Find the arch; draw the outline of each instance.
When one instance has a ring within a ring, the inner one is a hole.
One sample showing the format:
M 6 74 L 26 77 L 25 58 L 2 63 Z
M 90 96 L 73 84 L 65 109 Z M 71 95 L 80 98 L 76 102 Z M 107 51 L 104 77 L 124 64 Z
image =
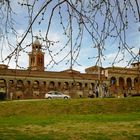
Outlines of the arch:
M 77 90 L 82 90 L 82 83 L 78 82 L 77 81 L 76 86 Z
M 16 90 L 19 91 L 23 91 L 24 89 L 24 84 L 22 80 L 17 80 L 16 83 Z
M 2 93 L 6 93 L 7 83 L 6 85 L 6 80 L 4 79 L 0 79 L 0 92 Z
M 9 80 L 9 85 L 13 85 L 14 83 L 14 81 L 13 80 Z
M 50 81 L 49 86 L 49 90 L 54 90 L 55 88 L 55 82 L 54 81 Z
M 0 79 L 0 99 L 2 100 L 6 98 L 6 89 L 7 91 L 6 80 L 4 79 Z
M 85 89 L 89 88 L 88 87 L 88 83 L 85 83 Z
M 33 88 L 35 88 L 35 89 L 39 88 L 39 81 L 35 80 L 33 83 Z
M 6 80 L 4 79 L 0 79 L 0 87 L 6 87 Z
M 138 81 L 138 77 L 135 77 L 134 80 L 134 89 L 137 90 L 138 90 L 138 85 L 139 87 Z
M 44 88 L 45 86 L 46 88 L 47 83 L 46 85 L 46 81 L 43 81 Z
M 26 84 L 29 88 L 31 85 L 31 81 L 26 81 Z
M 90 84 L 92 90 L 96 89 L 95 88 L 95 84 L 93 83 Z
M 116 81 L 117 81 L 115 77 L 111 77 L 110 82 L 111 85 L 116 85 Z
M 17 87 L 19 87 L 23 86 L 23 81 L 21 80 L 17 80 Z
M 61 82 L 58 82 L 58 88 L 61 89 Z
M 41 81 L 40 84 L 40 90 L 43 94 L 44 92 L 45 94 L 47 85 L 46 81 Z
M 135 77 L 134 79 L 134 83 L 138 83 L 138 77 Z
M 130 77 L 129 78 L 128 77 L 126 81 L 127 83 L 127 89 L 132 89 L 132 81 Z
M 69 83 L 68 82 L 64 82 L 63 87 L 64 90 L 68 90 L 69 88 Z
M 12 92 L 16 91 L 15 90 L 16 85 L 14 80 L 9 80 L 8 83 L 8 89 L 9 93 Z
M 125 83 L 124 78 L 120 77 L 119 78 L 119 87 L 122 89 L 124 89 Z

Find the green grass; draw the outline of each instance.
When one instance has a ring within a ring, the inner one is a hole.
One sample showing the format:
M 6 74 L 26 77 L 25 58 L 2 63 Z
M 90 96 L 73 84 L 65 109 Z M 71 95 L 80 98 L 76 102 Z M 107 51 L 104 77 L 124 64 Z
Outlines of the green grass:
M 82 99 L 60 100 L 51 100 L 29 101 L 4 101 L 0 102 L 0 140 L 26 140 L 30 139 L 41 140 L 140 140 L 140 98 L 126 98 L 122 99 L 108 98 L 106 99 Z

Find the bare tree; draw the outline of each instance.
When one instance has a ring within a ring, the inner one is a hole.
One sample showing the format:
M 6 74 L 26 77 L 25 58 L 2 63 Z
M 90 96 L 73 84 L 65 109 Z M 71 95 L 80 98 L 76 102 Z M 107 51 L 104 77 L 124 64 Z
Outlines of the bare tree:
M 92 41 L 92 47 L 98 51 L 97 56 L 92 56 L 88 59 L 95 59 L 98 65 L 102 65 L 102 60 L 105 59 L 104 51 L 106 48 L 106 40 L 112 38 L 119 43 L 115 46 L 118 51 L 112 62 L 113 66 L 117 61 L 118 63 L 117 59 L 120 54 L 124 54 L 120 62 L 125 56 L 125 52 L 130 53 L 132 59 L 130 60 L 128 64 L 136 59 L 136 54 L 132 51 L 133 47 L 127 43 L 127 31 L 133 19 L 133 23 L 140 23 L 140 0 L 40 0 L 15 0 L 14 3 L 18 5 L 20 9 L 25 11 L 25 17 L 22 17 L 23 23 L 26 19 L 26 23 L 24 33 L 20 34 L 17 30 L 20 23 L 16 20 L 19 14 L 13 6 L 13 1 L 9 0 L 0 0 L 0 31 L 1 53 L 1 59 L 4 63 L 6 61 L 9 63 L 13 57 L 17 65 L 19 68 L 18 59 L 20 53 L 27 53 L 27 49 L 33 42 L 34 38 L 36 35 L 35 31 L 35 27 L 39 27 L 38 28 L 39 33 L 38 38 L 42 42 L 44 51 L 48 52 L 51 58 L 51 59 L 47 66 L 51 64 L 56 65 L 65 60 L 66 64 L 70 64 L 70 68 L 72 68 L 74 64 L 79 64 L 77 60 L 81 49 L 83 38 L 86 34 Z M 61 29 L 60 35 L 65 36 L 65 43 L 63 46 L 59 46 L 58 52 L 52 50 L 52 46 L 56 45 L 60 40 L 55 40 L 49 36 L 55 23 Z M 9 45 L 5 46 L 10 50 L 8 55 L 4 56 L 3 55 L 4 41 Z M 60 54 L 67 49 L 67 53 L 58 61 L 54 57 Z M 15 37 L 17 39 L 16 46 L 10 42 L 11 36 Z M 28 37 L 32 40 L 24 47 L 24 43 Z M 45 31 L 45 34 L 41 33 Z M 66 58 L 71 58 L 67 60 Z

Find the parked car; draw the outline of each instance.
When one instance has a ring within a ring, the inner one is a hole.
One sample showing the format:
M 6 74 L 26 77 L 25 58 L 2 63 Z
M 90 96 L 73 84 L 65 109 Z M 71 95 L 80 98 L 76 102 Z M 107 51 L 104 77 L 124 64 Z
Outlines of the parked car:
M 69 99 L 71 97 L 68 95 L 66 95 L 60 92 L 56 91 L 49 91 L 49 92 L 45 94 L 45 98 L 47 99 L 51 99 L 55 98 L 55 99 L 59 98 L 64 99 Z

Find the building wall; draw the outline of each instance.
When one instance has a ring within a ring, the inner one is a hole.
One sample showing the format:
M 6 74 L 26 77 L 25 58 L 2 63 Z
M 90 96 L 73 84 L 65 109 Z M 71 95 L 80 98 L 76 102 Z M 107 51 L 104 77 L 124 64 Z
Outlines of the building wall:
M 45 93 L 51 90 L 57 90 L 69 95 L 73 98 L 86 97 L 88 97 L 90 90 L 94 91 L 96 83 L 97 83 L 97 76 L 95 75 L 90 74 L 74 73 L 75 74 L 64 72 L 42 72 L 38 71 L 18 70 L 10 70 L 12 69 L 2 70 L 1 68 L 0 73 L 0 80 L 1 84 L 0 86 L 0 90 L 5 89 L 6 97 L 9 99 L 18 99 L 37 98 L 44 98 Z M 106 82 L 107 85 L 107 79 L 105 82 Z
M 135 64 L 133 68 L 112 67 L 104 68 L 96 66 L 88 67 L 90 68 L 85 69 L 86 73 L 81 73 L 77 71 L 69 69 L 62 72 L 52 72 L 44 71 L 44 57 L 45 53 L 42 50 L 42 46 L 37 38 L 32 45 L 32 49 L 29 55 L 29 65 L 28 70 L 8 69 L 8 65 L 0 64 L 0 95 L 5 95 L 7 99 L 16 99 L 39 98 L 44 98 L 45 93 L 51 90 L 57 90 L 69 95 L 73 98 L 86 97 L 90 94 L 94 94 L 98 92 L 100 97 L 105 97 L 112 96 L 114 97 L 123 96 L 126 94 L 133 94 L 140 93 L 140 76 L 139 63 Z M 96 96 L 97 98 L 97 93 Z
M 40 98 L 44 98 L 45 93 L 51 90 L 57 90 L 69 95 L 73 98 L 86 97 L 88 97 L 89 93 L 94 93 L 98 84 L 98 75 L 96 74 L 79 73 L 57 72 L 34 71 L 24 70 L 5 69 L 1 68 L 0 71 L 0 90 L 1 94 L 2 92 L 6 94 L 6 98 L 11 99 L 15 99 Z M 133 69 L 129 69 L 125 70 L 120 68 L 108 68 L 108 77 L 106 77 L 102 75 L 101 82 L 102 93 L 103 91 L 104 93 L 103 88 L 107 88 L 107 96 L 114 96 L 112 97 L 124 96 L 124 94 L 134 94 L 139 93 L 140 89 L 140 83 L 138 79 L 138 71 Z M 101 96 L 104 97 L 104 95 Z
M 129 68 L 128 69 L 124 68 L 109 68 L 108 71 L 108 78 L 110 82 L 110 87 L 109 85 L 110 93 L 110 94 L 114 94 L 114 92 L 117 96 L 120 95 L 126 94 L 130 95 L 137 94 L 139 93 L 140 95 L 140 80 L 138 80 L 139 78 L 139 73 L 137 69 Z

